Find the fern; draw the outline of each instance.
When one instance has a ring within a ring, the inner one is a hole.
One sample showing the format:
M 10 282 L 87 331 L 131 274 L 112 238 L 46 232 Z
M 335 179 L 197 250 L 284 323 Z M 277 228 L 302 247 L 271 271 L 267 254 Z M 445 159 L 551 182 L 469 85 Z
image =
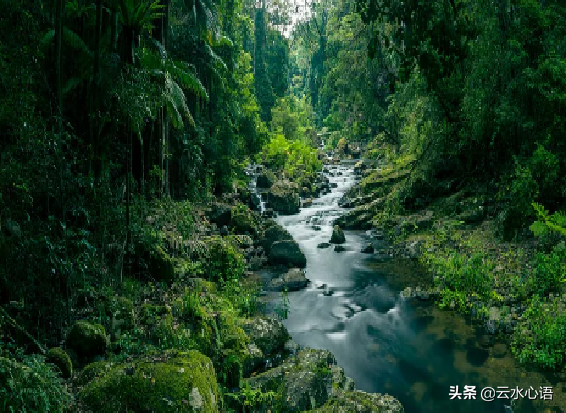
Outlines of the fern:
M 534 202 L 532 205 L 539 219 L 533 223 L 529 228 L 536 236 L 542 236 L 547 234 L 551 230 L 560 234 L 566 237 L 566 214 L 560 211 L 554 213 L 551 216 L 548 211 L 544 209 L 543 205 Z

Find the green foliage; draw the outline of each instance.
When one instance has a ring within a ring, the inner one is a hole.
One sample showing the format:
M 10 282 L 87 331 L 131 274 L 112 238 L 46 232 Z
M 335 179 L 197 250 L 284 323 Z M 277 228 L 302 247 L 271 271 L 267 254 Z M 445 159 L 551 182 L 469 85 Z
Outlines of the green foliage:
M 244 408 L 258 409 L 265 408 L 273 404 L 277 397 L 277 393 L 271 390 L 264 393 L 260 388 L 251 388 L 249 383 L 245 382 L 243 387 L 236 393 L 225 393 L 225 396 L 231 400 L 231 404 L 235 404 L 240 406 L 244 406 Z
M 543 369 L 558 370 L 566 363 L 566 314 L 564 310 L 564 303 L 557 298 L 545 302 L 536 294 L 522 318 L 526 320 L 515 332 L 512 341 L 512 350 L 522 363 L 531 364 Z
M 313 113 L 312 108 L 305 96 L 301 99 L 294 96 L 287 96 L 277 100 L 276 104 L 271 110 L 272 113 L 270 126 L 273 133 L 281 133 L 287 140 L 291 141 L 300 140 L 309 146 L 312 143 L 308 134 L 312 129 Z
M 562 284 L 566 282 L 566 248 L 563 241 L 552 250 L 550 254 L 537 253 L 533 263 L 533 275 L 531 279 L 533 284 L 532 289 L 542 297 L 549 292 L 560 292 Z
M 495 264 L 486 254 L 478 253 L 467 256 L 462 254 L 454 253 L 445 256 L 436 252 L 434 254 L 426 252 L 424 256 L 433 273 L 437 275 L 437 284 L 445 287 L 446 291 L 452 291 L 446 297 L 444 302 L 449 304 L 454 299 L 459 303 L 463 305 L 463 300 L 466 295 L 476 294 L 481 297 L 490 297 L 494 285 L 493 272 Z
M 64 385 L 59 377 L 42 356 L 36 355 L 20 355 L 13 358 L 0 357 L 0 407 L 3 412 L 60 412 L 67 411 L 72 401 L 72 396 Z
M 317 156 L 317 151 L 310 146 L 299 141 L 288 141 L 282 134 L 277 134 L 272 137 L 270 141 L 263 149 L 260 155 L 264 160 L 264 163 L 269 167 L 279 172 L 283 171 L 288 178 L 296 178 L 300 176 L 312 176 L 321 169 L 322 165 Z
M 281 299 L 280 303 L 276 306 L 274 310 L 277 317 L 280 321 L 287 319 L 289 311 L 290 303 L 288 296 L 288 292 L 286 288 L 282 291 Z
M 206 260 L 203 266 L 206 278 L 215 282 L 223 282 L 231 280 L 238 280 L 243 274 L 245 267 L 245 259 L 239 248 L 232 243 L 222 238 L 215 238 L 209 239 L 206 252 Z
M 551 214 L 546 210 L 545 210 L 543 205 L 537 203 L 533 203 L 532 206 L 537 214 L 538 220 L 536 221 L 529 227 L 535 236 L 539 237 L 547 235 L 552 231 L 556 232 L 562 236 L 566 236 L 566 214 L 560 211 Z
M 230 279 L 224 283 L 220 293 L 226 300 L 231 301 L 234 308 L 239 316 L 244 317 L 250 317 L 256 315 L 262 307 L 259 298 L 261 291 L 261 286 L 258 284 L 252 284 L 243 282 L 237 279 Z

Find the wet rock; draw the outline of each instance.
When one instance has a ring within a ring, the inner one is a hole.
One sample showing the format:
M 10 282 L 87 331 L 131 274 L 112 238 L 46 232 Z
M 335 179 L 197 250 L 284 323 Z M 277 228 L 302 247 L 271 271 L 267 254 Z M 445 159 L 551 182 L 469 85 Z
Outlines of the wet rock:
M 269 317 L 258 316 L 246 320 L 242 327 L 244 331 L 249 337 L 251 341 L 258 347 L 265 356 L 269 356 L 281 352 L 284 348 L 286 342 L 291 338 L 287 330 L 280 321 Z
M 321 229 L 321 227 L 317 225 L 312 225 L 311 228 L 316 231 L 320 231 Z
M 299 246 L 294 240 L 287 240 L 285 241 L 277 241 L 272 244 L 269 255 L 269 261 L 273 264 L 280 264 L 285 265 L 288 267 L 293 267 L 304 268 L 306 265 L 306 258 Z
M 337 252 L 341 252 L 346 251 L 346 248 L 345 247 L 340 245 L 336 245 L 334 248 L 334 251 Z
M 337 188 L 338 186 L 339 185 L 335 182 L 331 182 L 330 184 L 330 188 Z
M 345 236 L 343 231 L 340 227 L 339 225 L 334 225 L 332 234 L 331 238 L 329 242 L 333 244 L 343 244 L 345 241 Z
M 303 205 L 301 206 L 305 207 L 309 207 L 312 206 L 312 202 L 313 202 L 311 198 L 306 198 L 308 199 L 303 200 Z
M 298 268 L 293 268 L 286 273 L 282 275 L 271 280 L 268 287 L 270 290 L 279 291 L 297 291 L 307 286 L 308 280 L 305 276 L 304 271 Z
M 363 248 L 362 248 L 361 252 L 364 253 L 371 254 L 375 252 L 373 245 L 370 243 L 369 243 Z

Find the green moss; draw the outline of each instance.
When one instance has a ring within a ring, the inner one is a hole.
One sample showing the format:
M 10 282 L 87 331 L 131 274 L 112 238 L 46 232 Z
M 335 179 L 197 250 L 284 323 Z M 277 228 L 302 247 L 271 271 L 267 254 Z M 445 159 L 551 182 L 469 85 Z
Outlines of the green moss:
M 152 411 L 156 413 L 173 411 L 202 412 L 218 412 L 218 392 L 214 368 L 210 359 L 195 350 L 184 353 L 178 353 L 164 362 L 149 362 L 143 361 L 116 365 L 102 377 L 93 381 L 79 392 L 79 398 L 90 408 L 100 413 L 124 411 Z
M 311 411 L 311 413 L 345 413 L 349 412 L 370 413 L 402 413 L 404 410 L 400 402 L 391 396 L 387 395 L 368 393 L 360 391 L 346 391 L 329 399 L 324 405 L 317 409 Z
M 60 369 L 62 377 L 67 378 L 71 377 L 73 372 L 73 367 L 71 359 L 67 353 L 63 349 L 56 347 L 49 350 L 46 357 L 48 362 L 52 363 Z
M 82 320 L 76 322 L 72 328 L 66 340 L 67 347 L 75 351 L 79 357 L 89 357 L 104 354 L 106 350 L 108 343 L 105 330 L 103 326 L 99 324 L 92 324 Z
M 155 321 L 172 314 L 171 313 L 171 309 L 165 306 L 161 305 L 157 305 L 145 303 L 141 306 L 139 317 L 140 324 L 150 325 L 154 325 Z
M 83 386 L 86 385 L 96 378 L 100 378 L 110 371 L 115 364 L 111 362 L 105 361 L 99 361 L 88 364 L 78 375 L 74 383 L 79 386 Z

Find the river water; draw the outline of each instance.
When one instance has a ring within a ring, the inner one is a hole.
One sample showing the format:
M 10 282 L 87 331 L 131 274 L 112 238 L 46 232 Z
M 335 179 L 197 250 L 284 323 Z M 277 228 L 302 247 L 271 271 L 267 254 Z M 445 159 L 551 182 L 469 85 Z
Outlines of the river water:
M 388 393 L 399 399 L 408 413 L 449 412 L 512 412 L 510 400 L 496 398 L 490 402 L 481 400 L 480 392 L 485 387 L 507 386 L 511 389 L 554 385 L 537 373 L 526 373 L 518 367 L 504 344 L 495 344 L 461 316 L 447 311 L 440 311 L 430 304 L 405 301 L 399 294 L 406 285 L 425 284 L 414 279 L 422 277 L 414 263 L 389 260 L 384 252 L 385 244 L 362 231 L 346 231 L 346 251 L 336 252 L 333 248 L 319 249 L 316 245 L 330 241 L 333 220 L 346 211 L 338 206 L 338 200 L 356 181 L 352 164 L 336 166 L 329 180 L 338 185 L 330 193 L 315 199 L 311 207 L 301 209 L 300 214 L 278 217 L 277 221 L 291 233 L 307 257 L 306 277 L 312 282 L 302 291 L 289 293 L 289 314 L 284 323 L 292 337 L 299 345 L 331 351 L 348 376 L 354 378 L 357 389 L 368 392 Z M 475 386 L 476 399 L 451 399 L 451 386 L 457 386 L 462 394 L 465 386 Z M 522 400 L 521 412 L 538 411 L 562 411 L 554 408 L 547 410 L 535 409 L 528 400 Z M 360 251 L 370 241 L 376 248 L 375 254 L 364 254 Z M 506 393 L 512 398 L 514 393 Z

